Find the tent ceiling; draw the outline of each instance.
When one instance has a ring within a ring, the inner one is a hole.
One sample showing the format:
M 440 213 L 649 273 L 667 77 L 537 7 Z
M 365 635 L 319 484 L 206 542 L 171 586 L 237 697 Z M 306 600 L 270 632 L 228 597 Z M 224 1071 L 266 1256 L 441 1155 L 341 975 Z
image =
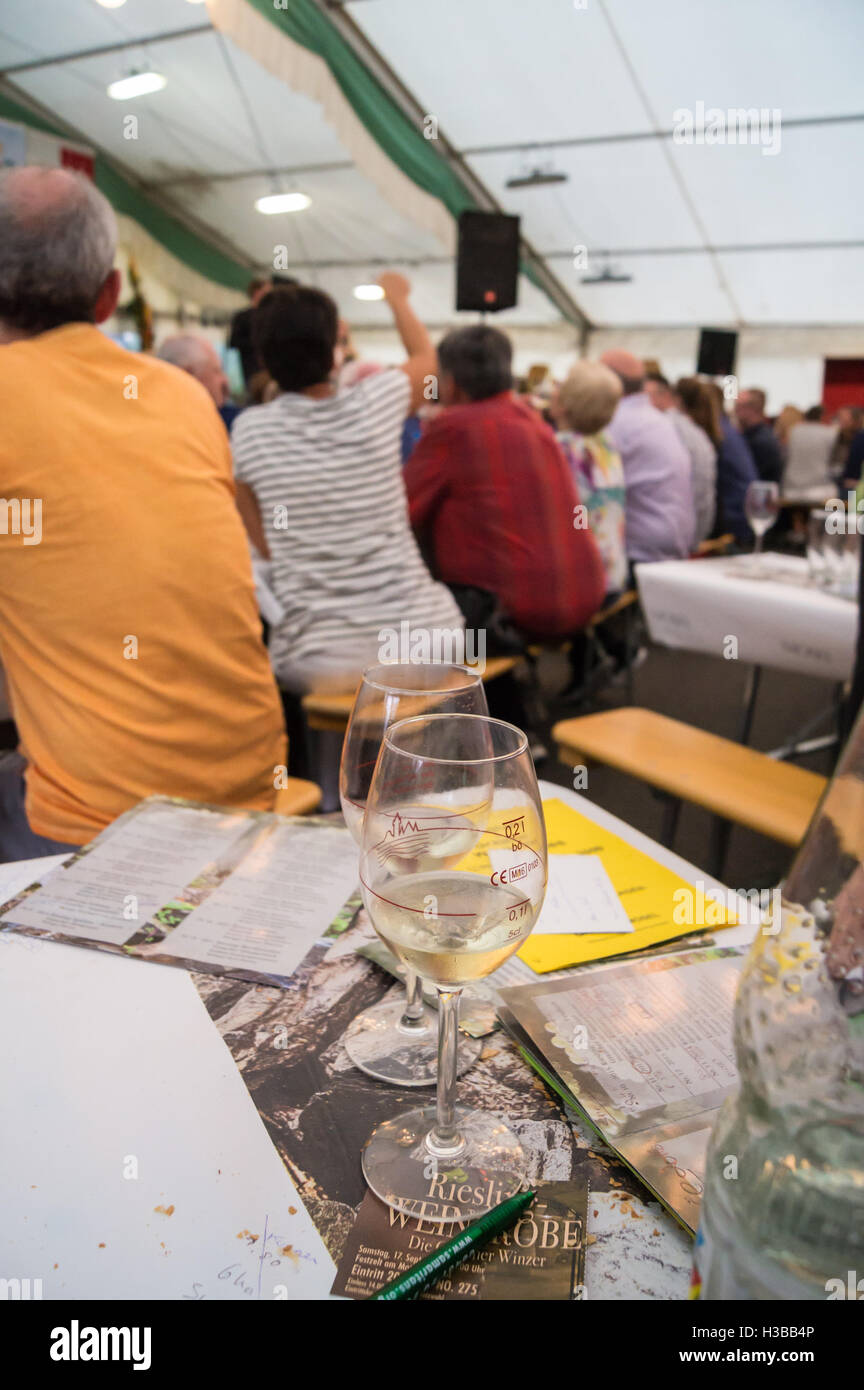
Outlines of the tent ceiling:
M 721 9 L 708 0 L 589 0 L 582 10 L 571 0 L 437 0 L 432 11 L 423 0 L 349 0 L 340 8 L 360 28 L 502 207 L 523 217 L 523 230 L 567 290 L 596 324 L 844 323 L 858 321 L 864 292 L 864 195 L 858 175 L 864 121 L 839 120 L 862 112 L 856 57 L 864 37 L 862 0 L 727 0 Z M 169 204 L 207 226 L 249 263 L 269 264 L 275 244 L 287 246 L 289 266 L 331 291 L 354 321 L 387 322 L 387 309 L 353 300 L 352 287 L 386 261 L 410 267 L 420 309 L 434 323 L 452 319 L 453 269 L 437 241 L 388 203 L 351 161 L 316 103 L 290 89 L 208 25 L 207 7 L 178 0 L 132 0 L 112 11 L 90 0 L 4 0 L 0 29 L 0 65 L 16 88 L 117 160 Z M 759 147 L 677 145 L 669 137 L 677 108 L 780 108 L 781 153 L 767 156 Z M 134 67 L 154 66 L 169 79 L 163 92 L 127 104 L 110 101 L 105 86 Z M 254 211 L 254 199 L 275 188 L 307 191 L 313 203 L 303 214 L 267 218 Z M 559 318 L 549 300 L 522 278 L 519 308 L 501 319 L 542 324 Z M 566 183 L 521 190 L 507 189 L 507 179 L 545 163 L 568 175 Z M 581 284 L 609 262 L 629 283 Z M 124 139 L 122 116 L 139 115 L 139 139 Z M 587 247 L 588 270 L 574 268 L 574 250 Z M 69 62 L 21 68 L 66 54 L 79 55 Z M 121 51 L 93 54 L 88 51 L 128 43 Z

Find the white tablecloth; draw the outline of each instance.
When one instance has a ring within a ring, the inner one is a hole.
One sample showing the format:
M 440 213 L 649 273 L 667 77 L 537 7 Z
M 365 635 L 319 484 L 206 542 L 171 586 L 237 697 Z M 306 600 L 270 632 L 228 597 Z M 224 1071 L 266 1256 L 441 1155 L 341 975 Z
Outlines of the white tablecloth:
M 41 1279 L 43 1299 L 326 1299 L 336 1269 L 264 1127 L 236 1064 L 204 1007 L 187 972 L 0 931 L 0 1132 L 4 1137 L 0 1184 L 0 1272 L 5 1278 Z M 613 1190 L 592 1192 L 587 1226 L 596 1239 L 586 1253 L 588 1298 L 687 1298 L 692 1243 L 671 1217 L 652 1203 L 649 1220 L 635 1221 L 623 1214 Z M 573 792 L 543 782 L 543 797 L 560 797 L 693 882 L 720 887 L 711 877 Z M 60 857 L 0 865 L 0 903 L 62 861 Z M 744 944 L 754 928 L 742 925 L 724 932 L 724 944 Z
M 728 639 L 737 638 L 737 659 L 744 662 L 842 681 L 849 679 L 854 659 L 858 620 L 858 605 L 807 583 L 807 560 L 768 553 L 762 561 L 767 578 L 754 577 L 752 557 L 742 557 L 660 562 L 636 566 L 637 583 L 651 638 L 661 645 L 734 659 L 726 654 L 736 649 Z

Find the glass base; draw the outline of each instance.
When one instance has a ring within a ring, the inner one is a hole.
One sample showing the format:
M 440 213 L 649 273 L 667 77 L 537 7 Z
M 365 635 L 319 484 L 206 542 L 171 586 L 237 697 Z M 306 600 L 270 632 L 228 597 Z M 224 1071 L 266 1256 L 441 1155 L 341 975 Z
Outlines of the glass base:
M 416 1218 L 441 1223 L 474 1220 L 520 1190 L 526 1182 L 526 1156 L 517 1138 L 502 1120 L 479 1110 L 457 1108 L 456 1118 L 463 1145 L 455 1154 L 444 1158 L 434 1156 L 426 1139 L 436 1120 L 435 1107 L 429 1106 L 406 1112 L 377 1127 L 363 1148 L 362 1163 L 365 1178 L 372 1191 L 390 1207 Z
M 354 1019 L 344 1035 L 345 1049 L 352 1063 L 365 1073 L 377 1079 L 404 1087 L 433 1085 L 437 1078 L 438 1017 L 434 1010 L 424 1006 L 422 1029 L 405 1028 L 401 1022 L 405 1009 L 405 998 L 403 994 L 394 1002 L 385 1003 L 366 1010 Z M 482 1049 L 482 1042 L 459 1034 L 457 1075 L 467 1071 L 477 1059 Z

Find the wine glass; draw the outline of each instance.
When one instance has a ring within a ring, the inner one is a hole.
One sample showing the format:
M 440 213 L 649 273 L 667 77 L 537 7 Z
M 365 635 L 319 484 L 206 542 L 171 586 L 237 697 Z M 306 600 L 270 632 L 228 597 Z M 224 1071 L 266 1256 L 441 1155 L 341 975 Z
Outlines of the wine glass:
M 499 1116 L 455 1106 L 457 1029 L 460 994 L 466 983 L 489 975 L 522 945 L 543 905 L 547 873 L 546 834 L 539 788 L 525 733 L 511 725 L 484 716 L 433 714 L 401 720 L 385 732 L 367 801 L 361 852 L 361 888 L 370 919 L 387 947 L 437 989 L 439 1037 L 437 1105 L 416 1108 L 378 1126 L 363 1149 L 363 1170 L 370 1188 L 386 1203 L 401 1212 L 439 1222 L 465 1221 L 480 1215 L 520 1189 L 526 1177 L 526 1160 L 518 1139 Z
M 404 662 L 374 665 L 364 672 L 344 739 L 340 769 L 340 798 L 345 821 L 357 844 L 361 842 L 366 799 L 384 731 L 390 725 L 407 716 L 430 712 L 486 715 L 488 711 L 484 687 L 478 671 L 451 664 Z M 410 965 L 406 967 L 407 1000 L 384 1003 L 364 1011 L 353 1020 L 343 1040 L 352 1064 L 377 1079 L 404 1086 L 433 1085 L 437 1072 L 437 1020 L 435 1011 L 424 1004 L 421 980 Z M 458 1052 L 460 1073 L 474 1064 L 483 1044 L 460 1034 Z
M 745 496 L 744 509 L 748 523 L 756 538 L 753 551 L 757 568 L 761 567 L 761 557 L 764 535 L 777 520 L 779 509 L 779 488 L 776 482 L 754 481 L 748 485 Z

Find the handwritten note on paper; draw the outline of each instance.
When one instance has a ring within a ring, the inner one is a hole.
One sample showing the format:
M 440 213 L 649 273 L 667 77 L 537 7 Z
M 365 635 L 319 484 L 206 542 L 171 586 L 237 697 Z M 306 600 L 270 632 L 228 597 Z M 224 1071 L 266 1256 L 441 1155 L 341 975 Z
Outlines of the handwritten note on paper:
M 243 968 L 287 977 L 326 930 L 357 884 L 357 849 L 348 832 L 340 827 L 303 826 L 295 823 L 276 827 L 262 838 L 225 881 L 170 934 L 160 951 L 164 955 L 233 968 Z
M 633 932 L 633 927 L 599 855 L 568 854 L 549 855 L 547 892 L 539 919 L 533 932 L 540 935 Z

